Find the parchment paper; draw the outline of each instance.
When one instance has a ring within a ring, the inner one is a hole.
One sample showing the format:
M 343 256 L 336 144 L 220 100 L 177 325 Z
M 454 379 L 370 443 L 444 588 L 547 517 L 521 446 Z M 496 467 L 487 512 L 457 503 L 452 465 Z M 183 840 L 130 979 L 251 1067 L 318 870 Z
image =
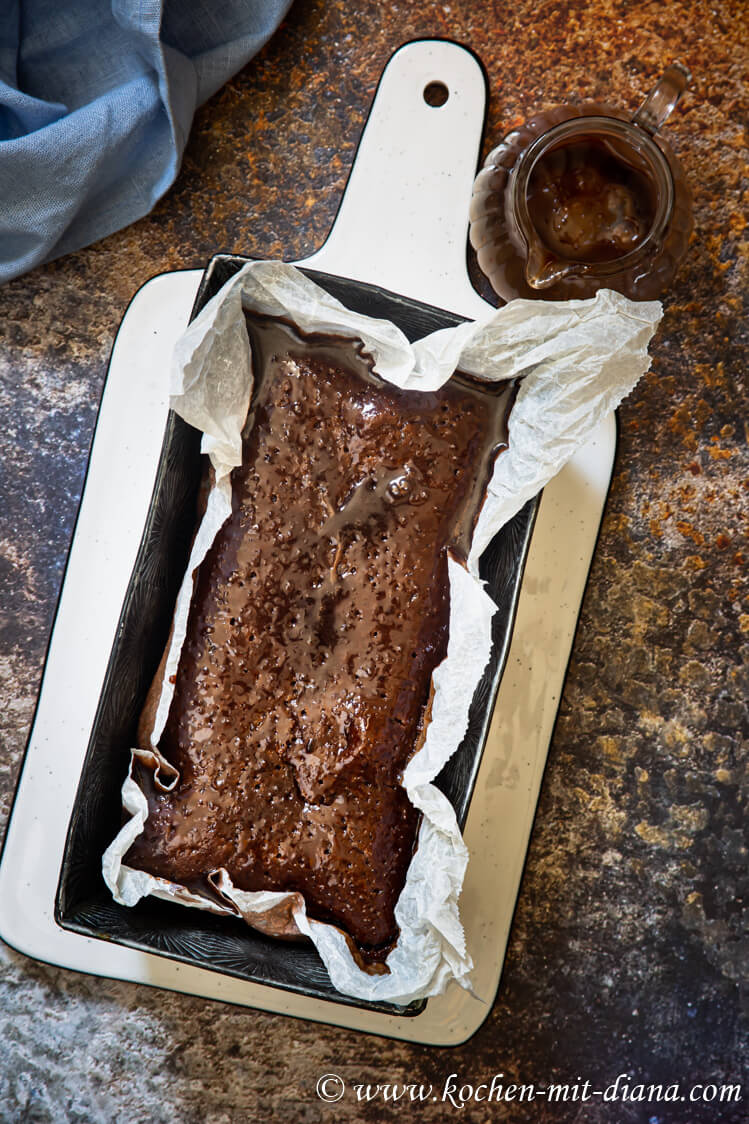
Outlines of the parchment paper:
M 103 875 L 116 901 L 131 906 L 148 894 L 219 912 L 232 913 L 270 932 L 298 931 L 312 939 L 337 990 L 360 999 L 403 1003 L 442 992 L 451 978 L 467 988 L 472 965 L 457 907 L 468 855 L 451 804 L 431 782 L 461 742 L 466 730 L 471 699 L 491 653 L 491 618 L 496 609 L 478 577 L 478 558 L 500 528 L 559 471 L 601 420 L 630 392 L 649 364 L 647 347 L 662 314 L 659 302 L 634 303 L 612 291 L 600 291 L 594 299 L 568 302 L 515 301 L 484 319 L 436 332 L 412 345 L 394 324 L 353 313 L 291 266 L 276 262 L 251 262 L 235 275 L 193 321 L 175 347 L 172 376 L 173 410 L 203 432 L 202 450 L 210 456 L 216 477 L 177 601 L 173 632 L 150 745 L 134 751 L 132 768 L 123 786 L 123 806 L 130 817 L 103 856 Z M 433 673 L 433 705 L 424 743 L 406 767 L 402 781 L 411 801 L 422 813 L 418 842 L 395 912 L 400 937 L 386 961 L 388 973 L 372 976 L 357 965 L 345 936 L 337 927 L 309 919 L 301 895 L 281 892 L 244 892 L 234 887 L 225 871 L 214 872 L 215 898 L 203 897 L 177 885 L 126 866 L 122 860 L 149 815 L 146 798 L 132 775 L 135 761 L 153 770 L 156 785 L 168 789 L 177 782 L 177 774 L 157 749 L 169 712 L 193 589 L 193 575 L 231 509 L 230 469 L 241 463 L 241 435 L 251 398 L 253 373 L 243 309 L 291 319 L 302 332 L 326 332 L 363 341 L 377 371 L 385 380 L 416 393 L 439 388 L 457 368 L 491 382 L 523 377 L 509 420 L 509 447 L 497 459 L 472 542 L 467 566 L 449 558 L 450 612 L 447 657 Z

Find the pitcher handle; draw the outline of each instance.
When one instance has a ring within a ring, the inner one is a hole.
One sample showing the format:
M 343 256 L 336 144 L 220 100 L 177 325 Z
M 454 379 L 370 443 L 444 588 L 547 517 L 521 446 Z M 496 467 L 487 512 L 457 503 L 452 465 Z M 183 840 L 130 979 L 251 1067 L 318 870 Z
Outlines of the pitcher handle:
M 691 79 L 691 74 L 685 66 L 677 62 L 670 65 L 643 101 L 632 119 L 633 124 L 640 126 L 651 136 L 655 135 L 678 103 Z

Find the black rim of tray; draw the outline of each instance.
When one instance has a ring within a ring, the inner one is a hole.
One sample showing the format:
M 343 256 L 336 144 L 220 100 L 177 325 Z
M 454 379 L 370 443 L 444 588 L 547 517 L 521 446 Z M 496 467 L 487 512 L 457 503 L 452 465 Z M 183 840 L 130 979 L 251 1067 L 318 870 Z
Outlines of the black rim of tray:
M 201 470 L 198 432 L 170 411 L 148 516 L 117 628 L 70 821 L 55 903 L 55 920 L 64 929 L 175 959 L 199 968 L 341 1004 L 396 1015 L 418 1016 L 428 1000 L 415 1001 L 405 1006 L 357 999 L 337 992 L 311 942 L 285 942 L 258 933 L 239 920 L 148 897 L 132 908 L 115 904 L 101 874 L 101 855 L 121 827 L 121 793 L 140 711 L 166 642 L 177 592 L 187 564 Z M 452 802 L 462 829 L 465 822 L 511 638 L 520 586 L 539 498 L 529 501 L 495 538 L 481 558 L 480 574 L 500 610 L 494 616 L 492 657 L 473 697 L 466 738 L 434 782 Z M 370 316 L 393 320 L 412 342 L 436 329 L 458 325 L 464 318 L 371 285 L 303 268 L 302 272 L 350 308 Z M 222 253 L 211 260 L 201 281 L 190 319 L 251 259 Z

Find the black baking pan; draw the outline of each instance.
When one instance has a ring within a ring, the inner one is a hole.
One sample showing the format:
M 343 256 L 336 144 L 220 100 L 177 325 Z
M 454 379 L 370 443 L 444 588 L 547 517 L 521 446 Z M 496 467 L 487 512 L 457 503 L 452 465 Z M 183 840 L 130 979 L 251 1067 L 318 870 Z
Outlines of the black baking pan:
M 170 412 L 145 529 L 121 613 L 71 817 L 55 903 L 56 922 L 67 930 L 169 957 L 205 969 L 347 1005 L 401 1015 L 417 1015 L 425 1008 L 426 999 L 404 1006 L 365 1002 L 338 993 L 311 943 L 278 941 L 256 932 L 242 922 L 150 898 L 129 909 L 115 903 L 101 876 L 101 857 L 121 825 L 121 787 L 127 773 L 138 718 L 167 639 L 176 598 L 188 560 L 201 475 L 200 433 Z M 480 573 L 499 609 L 494 619 L 492 657 L 474 696 L 466 738 L 435 782 L 452 802 L 462 828 L 465 822 L 509 644 L 521 579 L 539 499 L 531 501 L 500 531 L 481 558 Z M 463 318 L 370 285 L 305 269 L 305 274 L 352 310 L 394 322 L 412 342 L 435 330 L 459 324 Z M 221 254 L 210 261 L 196 298 L 192 318 L 249 259 Z

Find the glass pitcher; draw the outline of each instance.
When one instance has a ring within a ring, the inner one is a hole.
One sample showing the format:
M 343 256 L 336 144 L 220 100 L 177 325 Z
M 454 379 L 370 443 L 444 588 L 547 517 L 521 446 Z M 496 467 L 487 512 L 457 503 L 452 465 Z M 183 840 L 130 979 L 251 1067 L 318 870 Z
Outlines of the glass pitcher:
M 470 238 L 480 266 L 497 294 L 506 300 L 519 296 L 552 299 L 589 297 L 602 287 L 614 289 L 633 299 L 650 299 L 660 294 L 671 282 L 686 251 L 693 225 L 691 196 L 682 170 L 672 151 L 656 133 L 681 98 L 691 76 L 681 65 L 670 66 L 631 119 L 619 110 L 595 103 L 550 108 L 509 133 L 488 157 L 475 182 L 470 213 Z

